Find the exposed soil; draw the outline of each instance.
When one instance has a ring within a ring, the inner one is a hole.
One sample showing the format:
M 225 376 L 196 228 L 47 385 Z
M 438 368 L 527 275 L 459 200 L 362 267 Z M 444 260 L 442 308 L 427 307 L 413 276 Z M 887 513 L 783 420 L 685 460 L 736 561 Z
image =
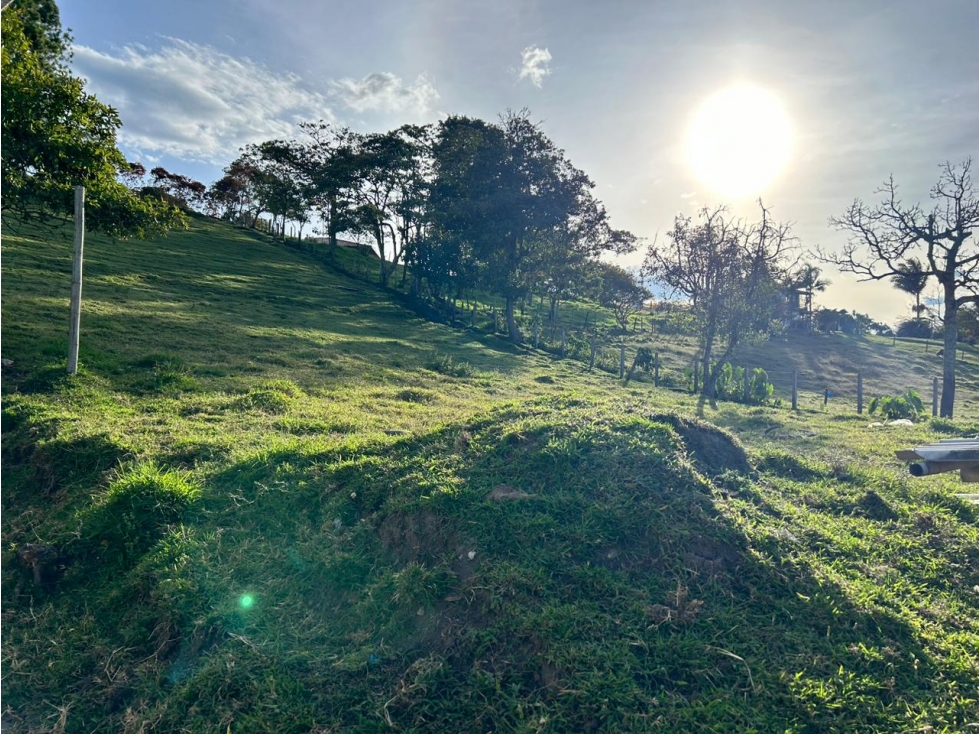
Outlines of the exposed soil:
M 660 414 L 651 416 L 652 420 L 670 425 L 681 437 L 697 469 L 707 476 L 712 478 L 729 471 L 750 474 L 752 469 L 743 446 L 733 435 L 713 425 L 694 419 L 682 417 L 675 414 Z

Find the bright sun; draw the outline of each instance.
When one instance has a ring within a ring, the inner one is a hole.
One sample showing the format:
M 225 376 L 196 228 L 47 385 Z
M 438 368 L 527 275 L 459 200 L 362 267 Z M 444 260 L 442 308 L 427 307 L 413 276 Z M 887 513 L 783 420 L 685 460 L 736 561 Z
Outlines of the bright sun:
M 792 127 L 790 119 L 778 99 L 763 89 L 746 85 L 738 85 L 713 94 L 698 108 L 689 125 L 686 138 L 687 159 L 697 177 L 717 193 L 730 198 L 741 198 L 759 193 L 779 174 L 789 161 L 792 145 Z

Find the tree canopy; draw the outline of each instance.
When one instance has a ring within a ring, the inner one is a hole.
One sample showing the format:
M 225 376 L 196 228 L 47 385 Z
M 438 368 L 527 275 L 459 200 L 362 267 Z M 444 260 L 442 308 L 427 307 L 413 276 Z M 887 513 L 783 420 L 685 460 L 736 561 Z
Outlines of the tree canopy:
M 73 211 L 73 188 L 79 184 L 87 187 L 86 215 L 89 228 L 120 236 L 141 236 L 150 231 L 164 231 L 184 220 L 175 208 L 158 197 L 137 195 L 118 178 L 131 169 L 116 145 L 115 134 L 121 124 L 117 112 L 84 90 L 84 82 L 67 71 L 67 43 L 58 23 L 57 10 L 50 2 L 21 3 L 10 6 L 2 15 L 2 70 L 3 88 L 0 208 L 28 219 L 70 215 Z

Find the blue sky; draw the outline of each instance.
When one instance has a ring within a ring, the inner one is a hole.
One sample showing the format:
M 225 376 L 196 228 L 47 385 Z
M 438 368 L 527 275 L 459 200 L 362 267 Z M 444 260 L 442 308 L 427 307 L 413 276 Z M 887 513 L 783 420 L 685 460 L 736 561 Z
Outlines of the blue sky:
M 792 121 L 796 139 L 788 168 L 760 193 L 778 218 L 792 221 L 803 247 L 840 247 L 844 236 L 827 228 L 827 217 L 842 212 L 854 196 L 872 200 L 874 188 L 892 172 L 908 200 L 924 200 L 942 162 L 979 154 L 979 3 L 974 0 L 876 1 L 701 0 L 686 2 L 533 2 L 440 0 L 352 2 L 221 0 L 150 3 L 114 0 L 61 1 L 62 21 L 74 31 L 76 68 L 100 98 L 118 108 L 124 124 L 120 141 L 129 158 L 163 166 L 210 183 L 244 144 L 291 134 L 300 120 L 327 118 L 363 131 L 388 129 L 404 122 L 433 122 L 450 113 L 493 119 L 506 109 L 529 108 L 551 138 L 592 178 L 616 225 L 648 238 L 668 229 L 675 213 L 723 202 L 740 214 L 754 213 L 751 200 L 722 201 L 691 174 L 682 147 L 685 128 L 698 105 L 712 93 L 739 82 L 760 86 L 778 97 Z M 833 284 L 821 300 L 828 305 L 857 309 L 892 322 L 908 313 L 906 298 L 886 284 L 856 284 L 852 278 L 828 271 Z

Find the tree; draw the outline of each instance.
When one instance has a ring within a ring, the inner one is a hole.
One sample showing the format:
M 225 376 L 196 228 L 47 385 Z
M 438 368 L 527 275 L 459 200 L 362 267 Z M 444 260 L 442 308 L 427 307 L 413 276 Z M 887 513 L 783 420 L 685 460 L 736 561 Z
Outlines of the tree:
M 628 319 L 641 308 L 645 300 L 650 296 L 650 292 L 636 281 L 635 277 L 631 273 L 616 265 L 605 265 L 603 268 L 599 301 L 604 306 L 612 311 L 616 321 L 623 331 L 628 331 Z
M 718 375 L 738 343 L 753 333 L 766 334 L 781 301 L 781 261 L 790 242 L 789 225 L 772 222 L 768 210 L 759 202 L 762 218 L 755 224 L 731 218 L 724 207 L 702 210 L 696 221 L 684 215 L 678 215 L 664 245 L 654 241 L 648 248 L 643 267 L 644 275 L 651 277 L 689 299 L 691 309 L 699 321 L 701 335 L 704 395 L 713 399 Z M 713 349 L 719 339 L 726 341 L 721 357 L 715 361 Z
M 921 303 L 921 295 L 927 286 L 929 274 L 917 258 L 912 258 L 897 265 L 897 273 L 891 276 L 894 287 L 915 297 L 915 305 L 913 309 L 916 318 L 920 318 L 925 308 Z
M 27 25 L 14 6 L 2 13 L 2 67 L 3 91 L 0 202 L 3 211 L 15 212 L 22 218 L 43 219 L 70 215 L 73 211 L 73 190 L 76 185 L 87 186 L 86 216 L 89 228 L 115 235 L 141 236 L 150 231 L 164 231 L 184 220 L 179 211 L 157 197 L 137 195 L 118 179 L 130 167 L 116 146 L 115 135 L 121 124 L 116 111 L 85 91 L 83 81 L 69 73 L 65 62 L 66 46 L 55 14 L 41 10 L 49 5 L 45 2 L 34 6 L 46 21 Z
M 821 277 L 821 269 L 810 263 L 806 263 L 790 275 L 789 287 L 804 296 L 804 308 L 807 317 L 808 329 L 812 329 L 813 319 L 814 293 L 823 292 L 831 283 Z
M 424 220 L 423 215 L 427 185 L 426 176 L 429 128 L 410 125 L 405 125 L 393 131 L 365 136 L 361 139 L 357 156 L 359 164 L 353 216 L 363 229 L 375 239 L 379 254 L 381 284 L 386 286 L 392 272 L 411 247 L 413 241 L 421 237 Z
M 514 311 L 517 298 L 526 293 L 535 276 L 540 248 L 552 246 L 561 229 L 581 214 L 587 202 L 593 201 L 589 190 L 594 186 L 584 173 L 572 166 L 565 156 L 529 118 L 528 112 L 505 114 L 498 125 L 454 116 L 441 122 L 434 150 L 434 175 L 431 210 L 434 229 L 475 272 L 483 286 L 504 298 L 508 335 L 515 344 L 521 340 Z M 615 244 L 610 240 L 599 246 L 610 248 Z
M 329 255 L 335 256 L 338 234 L 355 226 L 354 212 L 356 191 L 361 162 L 356 151 L 361 137 L 346 128 L 338 128 L 325 121 L 301 123 L 300 127 L 308 138 L 298 145 L 297 168 L 307 176 L 311 187 L 311 203 L 326 225 L 326 231 L 329 241 Z
M 944 346 L 943 383 L 940 412 L 942 417 L 952 418 L 954 413 L 958 311 L 964 304 L 979 303 L 979 248 L 971 238 L 975 226 L 979 225 L 979 200 L 971 178 L 971 158 L 957 166 L 947 162 L 940 167 L 939 179 L 930 192 L 932 207 L 928 212 L 919 204 L 905 205 L 898 196 L 898 188 L 892 176 L 877 192 L 883 196 L 878 204 L 871 206 L 857 199 L 842 216 L 830 218 L 831 225 L 851 235 L 841 253 L 820 253 L 821 260 L 834 264 L 843 271 L 855 273 L 863 280 L 883 280 L 902 275 L 902 266 L 915 256 L 920 257 L 923 273 L 936 279 L 942 289 Z

